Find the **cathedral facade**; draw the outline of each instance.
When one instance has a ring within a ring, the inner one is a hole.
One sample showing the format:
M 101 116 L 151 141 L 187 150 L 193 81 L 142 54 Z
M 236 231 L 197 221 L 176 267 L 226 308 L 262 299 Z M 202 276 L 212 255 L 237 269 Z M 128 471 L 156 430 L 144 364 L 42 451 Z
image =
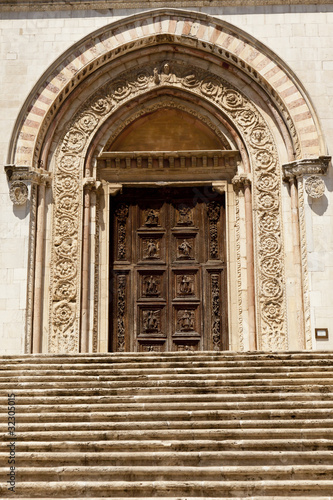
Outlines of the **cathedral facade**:
M 39 0 L 32 2 L 5 0 L 0 6 L 2 47 L 1 194 L 1 354 L 201 351 L 275 351 L 328 350 L 333 348 L 333 270 L 332 209 L 333 84 L 332 2 L 233 1 L 164 3 L 149 2 L 121 4 L 113 1 L 71 2 Z

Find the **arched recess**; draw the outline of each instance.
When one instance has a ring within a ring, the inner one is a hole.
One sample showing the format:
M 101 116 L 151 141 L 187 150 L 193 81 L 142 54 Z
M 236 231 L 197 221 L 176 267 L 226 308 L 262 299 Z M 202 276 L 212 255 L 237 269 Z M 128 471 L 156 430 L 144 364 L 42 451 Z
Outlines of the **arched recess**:
M 35 183 L 32 190 L 32 218 L 30 244 L 27 322 L 27 350 L 57 352 L 102 351 L 107 349 L 105 337 L 101 340 L 101 277 L 103 270 L 99 261 L 100 230 L 104 223 L 106 196 L 116 183 L 104 178 L 97 161 L 106 143 L 138 117 L 167 99 L 169 106 L 191 112 L 224 135 L 224 140 L 241 153 L 233 183 L 221 167 L 215 178 L 207 177 L 210 183 L 224 180 L 229 202 L 230 228 L 230 274 L 234 273 L 237 285 L 229 284 L 229 302 L 234 305 L 230 327 L 233 332 L 231 348 L 280 350 L 297 347 L 311 347 L 307 290 L 300 282 L 306 282 L 306 258 L 298 216 L 290 230 L 295 241 L 293 258 L 298 265 L 293 268 L 295 287 L 290 296 L 298 295 L 295 307 L 290 306 L 285 281 L 287 255 L 284 243 L 283 210 L 291 213 L 295 204 L 283 195 L 281 163 L 292 162 L 290 168 L 301 165 L 305 158 L 317 172 L 322 173 L 327 163 L 322 135 L 313 107 L 299 81 L 279 58 L 252 37 L 226 23 L 201 14 L 170 9 L 160 9 L 128 18 L 95 32 L 64 54 L 43 77 L 29 97 L 18 119 L 11 142 L 7 169 L 10 180 L 29 178 Z M 93 244 L 87 229 L 91 226 L 93 213 L 96 239 Z M 297 331 L 295 342 L 287 332 L 295 327 Z M 255 274 L 251 278 L 252 261 Z M 246 246 L 245 257 L 241 244 Z

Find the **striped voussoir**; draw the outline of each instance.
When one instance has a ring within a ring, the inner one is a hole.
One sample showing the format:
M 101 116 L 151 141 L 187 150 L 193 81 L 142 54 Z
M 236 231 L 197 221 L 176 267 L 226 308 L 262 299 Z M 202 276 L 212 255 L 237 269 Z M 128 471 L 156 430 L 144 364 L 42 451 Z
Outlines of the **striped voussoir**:
M 179 44 L 189 44 L 198 43 L 202 50 L 211 51 L 213 46 L 214 54 L 229 60 L 231 64 L 237 64 L 262 86 L 278 98 L 283 104 L 295 126 L 300 143 L 299 157 L 319 156 L 325 153 L 321 152 L 320 134 L 314 118 L 314 112 L 301 90 L 291 72 L 278 57 L 249 35 L 227 23 L 202 14 L 177 11 L 170 9 L 158 9 L 147 13 L 143 13 L 117 22 L 97 31 L 68 50 L 49 70 L 50 74 L 46 76 L 39 89 L 29 96 L 29 105 L 25 117 L 20 125 L 16 147 L 15 163 L 19 165 L 31 165 L 32 155 L 40 128 L 47 114 L 57 106 L 57 98 L 59 107 L 63 99 L 58 98 L 67 87 L 68 92 L 98 67 L 121 53 L 123 54 L 133 49 L 134 42 L 142 42 L 142 46 L 153 46 L 159 42 L 158 36 L 168 35 L 167 39 Z

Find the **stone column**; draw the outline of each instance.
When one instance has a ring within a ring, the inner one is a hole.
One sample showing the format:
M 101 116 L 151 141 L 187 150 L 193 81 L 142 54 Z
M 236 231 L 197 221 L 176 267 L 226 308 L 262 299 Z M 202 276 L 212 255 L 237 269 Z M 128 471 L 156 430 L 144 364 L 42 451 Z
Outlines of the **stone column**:
M 308 273 L 305 216 L 304 191 L 304 180 L 305 182 L 305 189 L 310 196 L 317 198 L 323 195 L 325 186 L 323 180 L 319 177 L 326 173 L 330 159 L 327 155 L 318 158 L 297 160 L 288 164 L 283 165 L 284 181 L 289 182 L 290 186 L 291 207 L 293 235 L 293 250 L 296 282 L 295 291 L 297 322 L 300 330 L 299 339 L 299 349 L 312 349 L 312 338 L 310 312 L 309 285 Z
M 251 351 L 255 351 L 257 348 L 256 325 L 255 296 L 254 256 L 253 228 L 252 205 L 251 182 L 251 174 L 239 174 L 234 177 L 232 181 L 236 191 L 242 190 L 244 194 L 245 210 L 245 222 L 246 244 L 247 279 L 248 318 L 249 324 L 248 328 L 249 334 L 249 347 Z
M 28 190 L 27 183 L 31 184 L 31 203 L 29 244 L 27 296 L 26 327 L 26 342 L 25 351 L 28 353 L 42 353 L 42 327 L 44 260 L 45 218 L 45 197 L 46 187 L 51 181 L 51 177 L 49 173 L 42 168 L 34 169 L 25 166 L 7 165 L 5 169 L 7 177 L 10 182 L 10 197 L 14 205 L 21 205 L 27 202 L 28 196 Z
M 80 350 L 83 354 L 89 352 L 89 295 L 90 273 L 90 222 L 91 200 L 91 190 L 98 188 L 97 183 L 94 178 L 89 177 L 83 179 L 83 224 L 82 247 L 82 265 L 81 288 L 81 345 Z

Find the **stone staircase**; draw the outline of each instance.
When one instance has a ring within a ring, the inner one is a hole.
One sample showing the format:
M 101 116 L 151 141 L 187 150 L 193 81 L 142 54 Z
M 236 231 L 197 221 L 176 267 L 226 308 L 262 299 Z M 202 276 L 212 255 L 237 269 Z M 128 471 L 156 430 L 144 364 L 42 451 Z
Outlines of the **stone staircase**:
M 271 499 L 333 499 L 333 353 L 324 352 L 252 353 L 179 352 L 165 353 L 86 355 L 38 355 L 1 357 L 0 381 L 1 407 L 0 424 L 3 437 L 0 453 L 1 498 L 110 498 L 117 499 L 152 498 L 180 500 L 242 498 L 266 500 Z M 8 490 L 10 444 L 15 441 L 15 492 Z M 8 434 L 8 395 L 15 394 L 15 437 Z

